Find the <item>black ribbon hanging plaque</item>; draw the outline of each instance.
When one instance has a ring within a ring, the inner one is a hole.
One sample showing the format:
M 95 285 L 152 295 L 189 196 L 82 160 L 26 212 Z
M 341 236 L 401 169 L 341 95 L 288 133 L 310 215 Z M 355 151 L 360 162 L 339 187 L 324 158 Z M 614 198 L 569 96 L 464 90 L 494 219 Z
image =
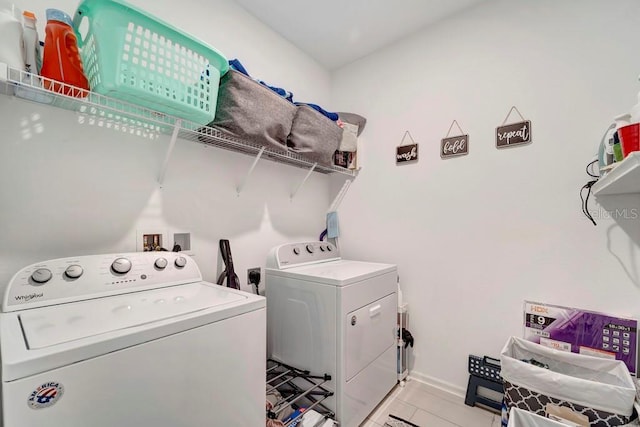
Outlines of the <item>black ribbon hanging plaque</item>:
M 469 135 L 464 133 L 464 132 L 455 119 L 451 125 L 447 134 L 441 141 L 441 148 L 440 155 L 442 159 L 450 158 L 468 154 L 469 150 Z M 449 136 L 455 124 L 460 132 L 459 136 Z
M 497 149 L 516 146 L 527 144 L 531 142 L 531 121 L 526 120 L 515 106 L 512 106 L 502 125 L 496 128 L 496 145 Z M 511 114 L 515 110 L 522 120 L 522 121 L 509 124 L 506 124 Z
M 413 139 L 407 129 L 401 141 L 401 145 L 396 148 L 396 164 L 410 162 L 418 160 L 418 145 Z M 407 136 L 408 136 L 411 141 L 411 144 L 404 144 L 404 142 Z

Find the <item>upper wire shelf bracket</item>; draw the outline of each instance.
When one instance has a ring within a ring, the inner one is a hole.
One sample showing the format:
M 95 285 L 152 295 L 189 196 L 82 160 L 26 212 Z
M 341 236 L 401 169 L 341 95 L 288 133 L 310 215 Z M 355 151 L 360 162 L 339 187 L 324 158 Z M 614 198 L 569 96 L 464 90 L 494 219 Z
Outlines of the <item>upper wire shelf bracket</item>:
M 254 157 L 264 148 L 262 158 L 277 162 L 326 174 L 337 173 L 356 177 L 357 171 L 335 166 L 314 165 L 314 163 L 294 153 L 278 150 L 235 138 L 214 127 L 201 125 L 141 107 L 137 105 L 81 89 L 20 70 L 9 67 L 5 63 L 0 63 L 0 93 L 79 113 L 79 122 L 151 139 L 156 139 L 161 135 L 172 135 L 177 127 L 178 138 L 249 155 Z M 55 84 L 60 92 L 54 92 L 44 88 Z

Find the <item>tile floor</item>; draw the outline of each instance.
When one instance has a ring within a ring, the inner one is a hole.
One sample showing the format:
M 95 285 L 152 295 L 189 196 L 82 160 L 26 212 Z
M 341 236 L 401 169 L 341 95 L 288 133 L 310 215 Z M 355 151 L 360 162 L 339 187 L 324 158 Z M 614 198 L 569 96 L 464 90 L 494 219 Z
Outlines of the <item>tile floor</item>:
M 462 398 L 425 384 L 414 380 L 408 380 L 403 388 L 397 386 L 360 427 L 383 427 L 390 413 L 413 423 L 421 427 L 500 427 L 500 416 L 486 410 L 465 405 Z

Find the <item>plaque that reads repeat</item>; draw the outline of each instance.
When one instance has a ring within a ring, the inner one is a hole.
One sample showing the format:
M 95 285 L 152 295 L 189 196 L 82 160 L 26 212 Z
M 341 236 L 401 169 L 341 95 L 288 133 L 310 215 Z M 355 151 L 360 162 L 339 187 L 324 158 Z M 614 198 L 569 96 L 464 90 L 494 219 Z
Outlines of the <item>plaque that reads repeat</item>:
M 445 138 L 441 140 L 441 152 L 440 154 L 442 158 L 445 158 L 469 154 L 468 153 L 468 147 L 469 135 L 461 135 L 457 136 Z
M 496 147 L 498 149 L 523 145 L 530 143 L 532 141 L 531 134 L 531 121 L 525 119 L 516 106 L 512 106 L 501 126 L 496 127 Z M 514 111 L 520 116 L 521 121 L 507 124 L 508 119 Z
M 524 144 L 531 142 L 531 121 L 524 121 L 501 126 L 496 128 L 496 148 L 502 148 Z

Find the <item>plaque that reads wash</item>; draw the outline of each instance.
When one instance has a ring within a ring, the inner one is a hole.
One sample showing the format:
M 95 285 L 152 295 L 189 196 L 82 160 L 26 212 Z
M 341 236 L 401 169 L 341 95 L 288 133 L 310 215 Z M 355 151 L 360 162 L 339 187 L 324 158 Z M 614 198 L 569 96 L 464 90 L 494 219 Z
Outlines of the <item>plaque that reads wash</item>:
M 635 375 L 637 370 L 636 359 L 638 339 L 637 335 L 638 321 L 634 319 L 596 312 L 529 301 L 524 302 L 524 338 L 528 340 L 554 349 L 621 361 L 625 363 L 631 374 Z
M 396 148 L 396 162 L 399 163 L 414 161 L 418 160 L 418 144 L 410 144 L 412 145 L 400 146 Z
M 410 162 L 414 162 L 418 160 L 418 145 L 413 139 L 409 131 L 406 131 L 401 141 L 401 145 L 396 147 L 396 164 L 400 164 Z M 410 144 L 405 144 L 405 139 L 408 137 L 411 142 Z

